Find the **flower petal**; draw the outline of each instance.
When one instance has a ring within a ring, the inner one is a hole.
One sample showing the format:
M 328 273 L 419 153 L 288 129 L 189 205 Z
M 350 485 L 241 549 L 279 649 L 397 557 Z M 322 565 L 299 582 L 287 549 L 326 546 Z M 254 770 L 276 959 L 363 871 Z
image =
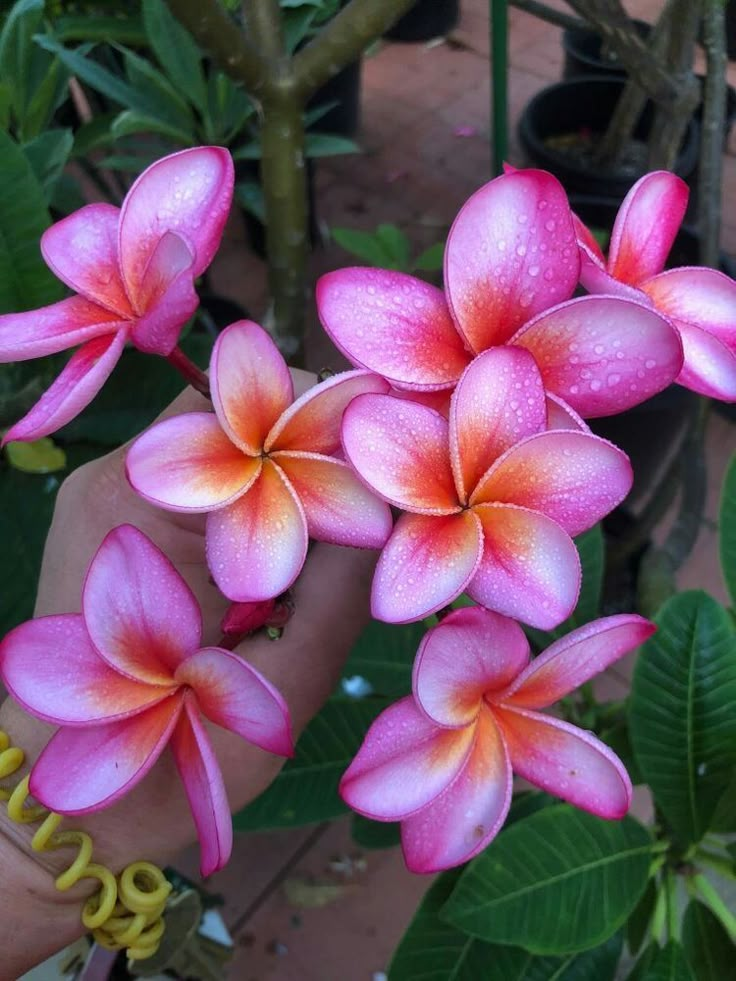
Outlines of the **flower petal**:
M 104 660 L 118 671 L 134 679 L 153 684 L 171 684 L 176 666 L 197 649 L 201 643 L 202 621 L 199 605 L 189 587 L 169 560 L 146 535 L 131 525 L 120 525 L 107 535 L 92 561 L 83 587 L 82 608 L 90 638 Z
M 133 443 L 126 456 L 126 470 L 129 481 L 138 494 L 157 505 L 178 511 L 203 512 L 226 506 L 246 492 L 261 471 L 261 458 L 246 456 L 224 433 L 214 413 L 196 412 L 172 417 L 154 425 Z
M 402 846 L 407 866 L 412 872 L 429 873 L 453 867 L 467 861 L 484 849 L 500 830 L 507 816 L 512 796 L 512 771 L 504 742 L 489 710 L 483 707 L 475 727 L 475 741 L 470 754 L 458 776 L 444 791 L 424 808 L 404 821 L 401 828 Z
M 340 373 L 311 388 L 286 409 L 274 425 L 265 442 L 265 448 L 268 453 L 274 450 L 301 451 L 331 455 L 341 449 L 341 427 L 344 411 L 353 399 L 361 394 L 374 393 L 388 393 L 389 384 L 377 374 L 363 370 L 357 370 Z
M 573 212 L 572 217 L 577 240 L 579 246 L 596 266 L 600 269 L 605 269 L 606 259 L 597 239 L 575 212 Z
M 554 520 L 540 513 L 511 505 L 481 504 L 472 509 L 483 523 L 484 547 L 481 562 L 467 590 L 471 597 L 487 608 L 541 629 L 552 629 L 569 616 L 575 607 L 579 593 L 581 573 L 578 553 L 570 537 Z
M 450 463 L 448 422 L 439 413 L 423 405 L 386 395 L 366 394 L 354 399 L 344 413 L 342 431 L 343 445 L 346 456 L 363 481 L 380 496 L 396 506 L 419 513 L 444 514 L 456 512 L 460 509 Z
M 177 345 L 182 328 L 198 307 L 199 299 L 194 289 L 192 270 L 193 256 L 188 246 L 180 236 L 172 232 L 166 232 L 158 242 L 147 265 L 137 297 L 138 308 L 141 315 L 133 327 L 131 338 L 136 347 L 145 352 L 168 356 Z
M 129 324 L 110 312 L 82 297 L 74 296 L 54 304 L 26 312 L 0 315 L 0 362 L 23 361 L 63 351 L 96 338 L 114 333 Z
M 542 314 L 524 327 L 512 340 L 513 344 L 526 349 L 534 356 L 547 390 L 561 397 L 586 418 L 618 413 L 640 403 L 662 390 L 674 380 L 682 367 L 682 348 L 678 335 L 664 318 L 648 306 L 612 296 L 588 296 L 570 301 Z
M 464 511 L 459 514 L 441 517 L 409 514 L 402 515 L 381 554 L 374 577 L 372 591 L 372 613 L 375 618 L 391 623 L 410 622 L 428 616 L 454 600 L 464 590 L 475 574 L 482 552 L 481 525 L 472 511 Z
M 495 700 L 517 707 L 536 709 L 551 705 L 585 683 L 641 644 L 656 630 L 655 625 L 639 616 L 628 613 L 599 619 L 572 631 L 551 645 L 525 668 L 504 692 L 499 693 Z
M 608 270 L 613 277 L 634 287 L 648 277 L 660 272 L 663 268 L 687 209 L 689 190 L 686 183 L 674 174 L 664 171 L 656 171 L 643 176 L 629 191 L 620 208 L 614 224 L 609 251 Z
M 628 457 L 610 442 L 588 433 L 556 430 L 529 437 L 510 449 L 485 475 L 471 498 L 471 503 L 502 503 L 518 505 L 547 515 L 560 524 L 568 534 L 574 536 L 591 527 L 621 502 L 629 492 L 633 477 Z
M 58 278 L 73 290 L 93 303 L 98 304 L 122 319 L 131 319 L 133 312 L 123 284 L 118 262 L 118 246 L 117 241 L 120 209 L 109 204 L 99 203 L 85 206 L 48 228 L 41 237 L 41 249 L 45 262 Z
M 40 755 L 31 772 L 30 793 L 50 810 L 66 814 L 81 814 L 107 807 L 131 790 L 144 778 L 158 759 L 171 737 L 182 707 L 182 696 L 175 694 L 131 718 L 88 727 L 63 727 L 56 732 Z
M 718 338 L 695 326 L 680 324 L 679 329 L 685 355 L 683 368 L 676 381 L 690 390 L 706 396 L 729 402 L 736 402 L 736 352 L 727 348 Z
M 57 378 L 30 411 L 5 434 L 2 445 L 12 440 L 32 441 L 55 432 L 81 412 L 96 396 L 113 370 L 126 343 L 127 331 L 123 330 L 88 341 L 74 353 Z
M 435 726 L 419 711 L 411 697 L 404 697 L 381 713 L 368 730 L 361 748 L 342 778 L 339 789 L 342 797 L 349 806 L 360 813 L 378 820 L 399 820 L 423 808 L 440 794 L 457 775 L 465 762 L 473 744 L 474 726 L 458 730 L 445 729 Z
M 352 363 L 375 371 L 399 387 L 434 389 L 451 386 L 469 361 L 469 356 L 454 325 L 442 290 L 403 273 L 388 270 L 354 267 L 335 271 L 321 277 L 316 286 L 316 299 L 321 322 L 334 343 Z
M 217 147 L 196 147 L 170 155 L 154 163 L 139 176 L 128 193 L 121 208 L 119 230 L 119 252 L 122 275 L 134 307 L 148 263 L 159 241 L 166 232 L 172 231 L 183 238 L 195 258 L 192 270 L 193 279 L 199 276 L 209 265 L 219 245 L 232 198 L 234 177 L 232 160 L 227 150 Z
M 413 673 L 413 692 L 419 706 L 437 725 L 455 727 L 469 724 L 477 717 L 484 694 L 497 689 L 505 689 L 524 668 L 529 660 L 529 644 L 521 627 L 514 621 L 480 607 L 466 607 L 454 611 L 426 633 L 415 657 Z
M 278 418 L 293 401 L 293 385 L 289 369 L 273 341 L 261 327 L 254 322 L 243 320 L 230 325 L 219 336 L 212 352 L 210 371 L 210 378 L 213 404 L 221 425 L 232 441 L 246 453 L 255 456 L 260 454 L 270 430 Z
M 207 562 L 216 583 L 228 599 L 236 601 L 257 601 L 273 598 L 291 586 L 301 570 L 305 561 L 308 541 L 306 517 L 296 493 L 281 470 L 269 460 L 264 460 L 260 475 L 246 493 L 232 504 L 209 515 L 207 521 L 206 542 Z
M 249 742 L 269 752 L 288 757 L 293 754 L 293 741 L 288 706 L 278 690 L 253 667 L 234 652 L 217 648 L 203 648 L 180 664 L 176 672 L 176 681 L 193 689 L 198 708 L 210 721 L 237 734 Z
M 514 772 L 534 785 L 586 811 L 607 819 L 621 819 L 627 812 L 631 803 L 632 787 L 623 764 L 607 746 L 590 734 L 558 719 L 522 709 L 494 706 L 493 713 L 502 731 Z
M 473 194 L 458 214 L 450 231 L 445 252 L 445 284 L 452 313 L 471 350 L 477 353 L 506 342 L 530 317 L 571 296 L 578 282 L 580 262 L 570 208 L 564 190 L 556 178 L 542 171 L 526 170 L 501 175 Z
M 391 512 L 387 504 L 375 496 L 358 478 L 350 467 L 342 461 L 315 454 L 284 452 L 277 452 L 271 457 L 286 474 L 304 509 L 309 537 L 318 541 L 362 548 L 382 548 L 394 527 Z
M 186 698 L 185 711 L 180 717 L 171 739 L 171 747 L 175 762 L 186 792 L 200 841 L 200 873 L 204 878 L 224 867 L 230 858 L 233 836 L 232 819 L 221 770 L 208 735 L 192 699 Z
M 25 622 L 8 634 L 0 646 L 0 671 L 3 680 L 15 700 L 32 715 L 56 725 L 92 725 L 124 718 L 134 715 L 169 696 L 171 688 L 157 687 L 131 680 L 115 671 L 100 657 L 90 640 L 81 615 L 69 614 L 39 618 Z
M 479 355 L 464 372 L 452 397 L 450 413 L 450 443 L 453 472 L 458 493 L 462 501 L 466 501 L 480 479 L 498 457 L 524 437 L 545 431 L 547 423 L 547 414 L 544 388 L 540 374 L 533 357 L 527 352 L 511 347 L 498 347 Z
M 683 323 L 698 327 L 715 336 L 732 350 L 736 349 L 736 282 L 721 272 L 712 269 L 697 267 L 680 267 L 655 276 L 641 284 L 641 288 L 659 310 L 679 326 Z
M 590 428 L 580 416 L 562 399 L 557 396 L 547 392 L 546 396 L 547 406 L 547 430 L 578 430 L 582 432 L 591 433 Z

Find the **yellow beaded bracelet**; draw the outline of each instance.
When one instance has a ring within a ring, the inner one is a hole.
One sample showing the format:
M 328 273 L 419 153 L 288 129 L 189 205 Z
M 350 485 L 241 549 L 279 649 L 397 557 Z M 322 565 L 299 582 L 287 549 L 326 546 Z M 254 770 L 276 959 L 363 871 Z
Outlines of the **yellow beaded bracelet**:
M 105 866 L 92 862 L 93 844 L 90 834 L 77 830 L 57 831 L 63 817 L 38 805 L 27 805 L 30 778 L 26 776 L 11 789 L 0 787 L 0 800 L 7 802 L 7 812 L 10 820 L 20 824 L 42 822 L 31 842 L 32 849 L 38 852 L 67 847 L 78 847 L 74 861 L 55 881 L 57 890 L 66 891 L 83 878 L 94 878 L 100 882 L 100 889 L 86 901 L 82 913 L 82 923 L 101 946 L 111 950 L 125 949 L 129 960 L 142 960 L 152 956 L 157 950 L 165 928 L 163 913 L 172 887 L 158 867 L 149 862 L 141 861 L 130 864 L 117 877 Z M 20 748 L 13 746 L 7 733 L 0 729 L 0 781 L 16 773 L 23 764 L 26 755 Z

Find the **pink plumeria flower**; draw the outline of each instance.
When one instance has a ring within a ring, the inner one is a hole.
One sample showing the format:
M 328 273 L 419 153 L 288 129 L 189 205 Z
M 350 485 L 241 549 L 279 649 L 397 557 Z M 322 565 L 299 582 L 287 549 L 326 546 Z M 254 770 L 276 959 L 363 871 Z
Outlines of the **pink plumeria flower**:
M 343 444 L 347 457 L 370 489 L 404 511 L 379 559 L 372 587 L 373 617 L 389 622 L 416 621 L 442 608 L 465 590 L 481 605 L 543 629 L 555 627 L 573 611 L 579 593 L 580 562 L 572 537 L 595 524 L 627 495 L 633 479 L 626 455 L 608 442 L 581 430 L 548 430 L 543 379 L 530 353 L 513 347 L 496 347 L 477 357 L 464 372 L 451 398 L 449 420 L 428 406 L 386 395 L 363 395 L 352 401 L 343 418 Z
M 692 391 L 724 401 L 736 401 L 736 282 L 719 271 L 701 267 L 682 267 L 662 272 L 686 211 L 690 191 L 683 180 L 669 172 L 659 171 L 644 176 L 630 190 L 620 208 L 613 228 L 608 259 L 603 254 L 594 238 L 581 222 L 577 221 L 578 240 L 582 258 L 581 282 L 592 293 L 616 293 L 648 304 L 667 318 L 680 334 L 684 352 L 684 363 L 675 381 Z
M 197 412 L 171 418 L 153 426 L 134 443 L 127 456 L 127 473 L 132 486 L 144 498 L 171 511 L 208 512 L 206 542 L 208 565 L 219 588 L 230 600 L 246 602 L 270 599 L 285 591 L 297 578 L 307 555 L 308 538 L 340 545 L 377 549 L 385 543 L 392 526 L 390 509 L 367 490 L 344 461 L 333 456 L 340 448 L 340 426 L 343 410 L 356 394 L 387 391 L 385 381 L 367 371 L 344 372 L 309 390 L 295 401 L 290 370 L 269 335 L 253 321 L 238 321 L 221 333 L 212 352 L 210 381 L 215 413 Z
M 287 706 L 278 691 L 251 666 L 231 651 L 202 645 L 201 609 L 189 588 L 165 555 L 139 530 L 124 524 L 108 534 L 92 561 L 83 587 L 82 614 L 53 615 L 29 621 L 12 631 L 0 646 L 0 673 L 12 696 L 32 715 L 61 727 L 43 750 L 31 772 L 30 792 L 49 809 L 66 814 L 82 814 L 108 807 L 137 785 L 148 773 L 169 744 L 188 798 L 200 839 L 202 875 L 207 875 L 226 865 L 232 846 L 232 821 L 222 776 L 205 724 L 205 718 L 269 752 L 290 756 L 293 746 Z
M 643 642 L 656 627 L 638 616 L 622 615 L 600 619 L 566 635 L 529 664 L 529 647 L 523 631 L 514 621 L 477 607 L 454 611 L 427 633 L 418 651 L 413 678 L 413 695 L 402 699 L 383 712 L 369 729 L 362 747 L 341 781 L 340 794 L 353 809 L 375 820 L 401 821 L 402 845 L 408 867 L 415 872 L 432 873 L 466 862 L 489 844 L 504 823 L 512 796 L 512 771 L 538 787 L 602 818 L 621 819 L 631 804 L 631 781 L 618 757 L 590 733 L 537 711 L 559 700 Z
M 448 235 L 444 269 L 445 291 L 399 272 L 357 267 L 329 273 L 317 283 L 317 303 L 322 324 L 338 347 L 354 365 L 377 371 L 398 388 L 426 392 L 452 388 L 473 356 L 498 345 L 515 345 L 527 349 L 537 361 L 546 389 L 585 418 L 620 412 L 660 391 L 674 379 L 682 366 L 682 348 L 675 330 L 648 305 L 619 297 L 585 297 L 570 301 L 579 279 L 580 261 L 572 216 L 564 189 L 554 177 L 542 171 L 524 170 L 503 174 L 477 191 L 461 209 Z
M 120 209 L 108 204 L 90 204 L 49 228 L 40 239 L 44 259 L 55 275 L 78 294 L 38 310 L 0 316 L 0 362 L 28 360 L 80 346 L 40 401 L 5 435 L 5 440 L 35 440 L 64 426 L 90 403 L 109 377 L 127 342 L 146 352 L 167 356 L 175 349 L 181 329 L 199 305 L 193 282 L 210 264 L 218 247 L 232 199 L 234 177 L 232 159 L 226 150 L 212 146 L 185 150 L 157 161 L 141 174 L 128 193 Z

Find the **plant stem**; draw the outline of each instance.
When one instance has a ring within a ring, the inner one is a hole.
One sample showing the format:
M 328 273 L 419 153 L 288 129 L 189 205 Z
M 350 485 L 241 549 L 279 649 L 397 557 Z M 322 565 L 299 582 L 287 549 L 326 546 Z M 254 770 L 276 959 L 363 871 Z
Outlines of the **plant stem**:
M 665 874 L 664 888 L 666 895 L 666 901 L 667 919 L 666 924 L 668 941 L 677 940 L 679 932 L 678 928 L 677 907 L 676 897 L 677 889 L 677 879 L 673 870 L 669 868 Z
M 704 90 L 704 104 L 701 131 L 701 149 L 699 165 L 698 205 L 700 240 L 700 263 L 717 269 L 719 260 L 720 220 L 721 210 L 722 146 L 725 121 L 727 53 L 725 47 L 725 6 L 722 0 L 704 0 L 703 39 L 707 62 L 707 69 Z
M 736 880 L 736 870 L 733 862 L 726 857 L 709 851 L 703 848 L 698 848 L 693 857 L 695 861 L 707 866 L 718 872 L 722 876 L 731 880 Z
M 262 53 L 268 61 L 273 62 L 285 57 L 286 51 L 284 41 L 283 24 L 278 0 L 242 0 L 242 7 L 247 29 L 257 50 Z
M 589 27 L 586 21 L 550 7 L 538 0 L 509 0 L 510 5 L 530 14 L 564 29 L 577 30 Z
M 697 892 L 713 913 L 721 922 L 733 940 L 736 940 L 736 918 L 726 905 L 717 890 L 703 874 L 697 873 L 692 880 Z
M 176 368 L 179 372 L 192 387 L 207 398 L 210 398 L 210 387 L 208 375 L 203 371 L 187 357 L 178 345 L 168 356 L 167 359 L 172 366 Z
M 491 129 L 493 136 L 493 171 L 495 177 L 502 173 L 507 154 L 508 136 L 508 9 L 507 0 L 490 0 L 492 96 L 491 101 Z
M 666 889 L 664 883 L 660 881 L 660 886 L 657 894 L 655 906 L 650 925 L 650 932 L 653 939 L 659 944 L 661 940 L 666 921 L 667 903 Z

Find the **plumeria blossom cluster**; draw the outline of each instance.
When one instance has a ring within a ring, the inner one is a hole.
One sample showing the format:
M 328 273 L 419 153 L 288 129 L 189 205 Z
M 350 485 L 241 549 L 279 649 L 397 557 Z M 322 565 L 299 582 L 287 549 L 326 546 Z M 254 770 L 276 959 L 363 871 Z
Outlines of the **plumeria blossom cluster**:
M 620 413 L 676 382 L 712 396 L 736 401 L 736 283 L 711 269 L 661 271 L 686 205 L 685 185 L 667 172 L 648 175 L 632 188 L 615 223 L 608 261 L 570 208 L 561 184 L 544 171 L 509 171 L 476 192 L 457 215 L 446 245 L 444 291 L 398 272 L 354 267 L 325 275 L 316 287 L 319 316 L 332 339 L 354 366 L 296 397 L 289 369 L 267 333 L 249 320 L 229 325 L 214 345 L 209 373 L 212 410 L 181 414 L 155 424 L 128 449 L 126 469 L 131 486 L 154 507 L 206 515 L 206 557 L 213 579 L 232 605 L 224 631 L 229 639 L 265 620 L 305 565 L 309 540 L 381 550 L 372 587 L 372 615 L 391 624 L 439 616 L 416 652 L 412 692 L 378 717 L 342 783 L 342 795 L 356 810 L 379 820 L 400 820 L 407 864 L 416 871 L 435 871 L 466 861 L 488 843 L 505 821 L 514 773 L 603 818 L 620 818 L 630 806 L 631 786 L 621 762 L 597 738 L 538 710 L 550 706 L 641 643 L 654 628 L 636 615 L 604 618 L 570 633 L 532 661 L 521 623 L 552 630 L 573 612 L 580 591 L 580 563 L 573 537 L 602 520 L 629 492 L 633 476 L 625 453 L 592 433 L 584 419 Z M 140 781 L 170 744 L 190 801 L 203 847 L 203 872 L 215 871 L 228 859 L 231 837 L 227 799 L 204 719 L 281 756 L 292 751 L 287 707 L 277 692 L 235 652 L 203 645 L 196 601 L 167 559 L 139 531 L 123 525 L 104 540 L 86 576 L 81 613 L 41 618 L 13 630 L 0 647 L 0 671 L 13 696 L 30 712 L 61 727 L 33 768 L 31 791 L 47 806 L 68 814 L 106 807 Z M 31 439 L 52 432 L 82 410 L 98 390 L 127 342 L 182 366 L 177 337 L 197 303 L 194 281 L 215 255 L 232 194 L 232 162 L 221 148 L 201 148 L 169 156 L 146 170 L 118 210 L 93 204 L 48 230 L 41 245 L 48 263 L 78 294 L 44 310 L 0 317 L 0 360 L 40 356 L 81 344 L 56 382 L 6 439 Z M 477 605 L 448 612 L 462 593 Z

